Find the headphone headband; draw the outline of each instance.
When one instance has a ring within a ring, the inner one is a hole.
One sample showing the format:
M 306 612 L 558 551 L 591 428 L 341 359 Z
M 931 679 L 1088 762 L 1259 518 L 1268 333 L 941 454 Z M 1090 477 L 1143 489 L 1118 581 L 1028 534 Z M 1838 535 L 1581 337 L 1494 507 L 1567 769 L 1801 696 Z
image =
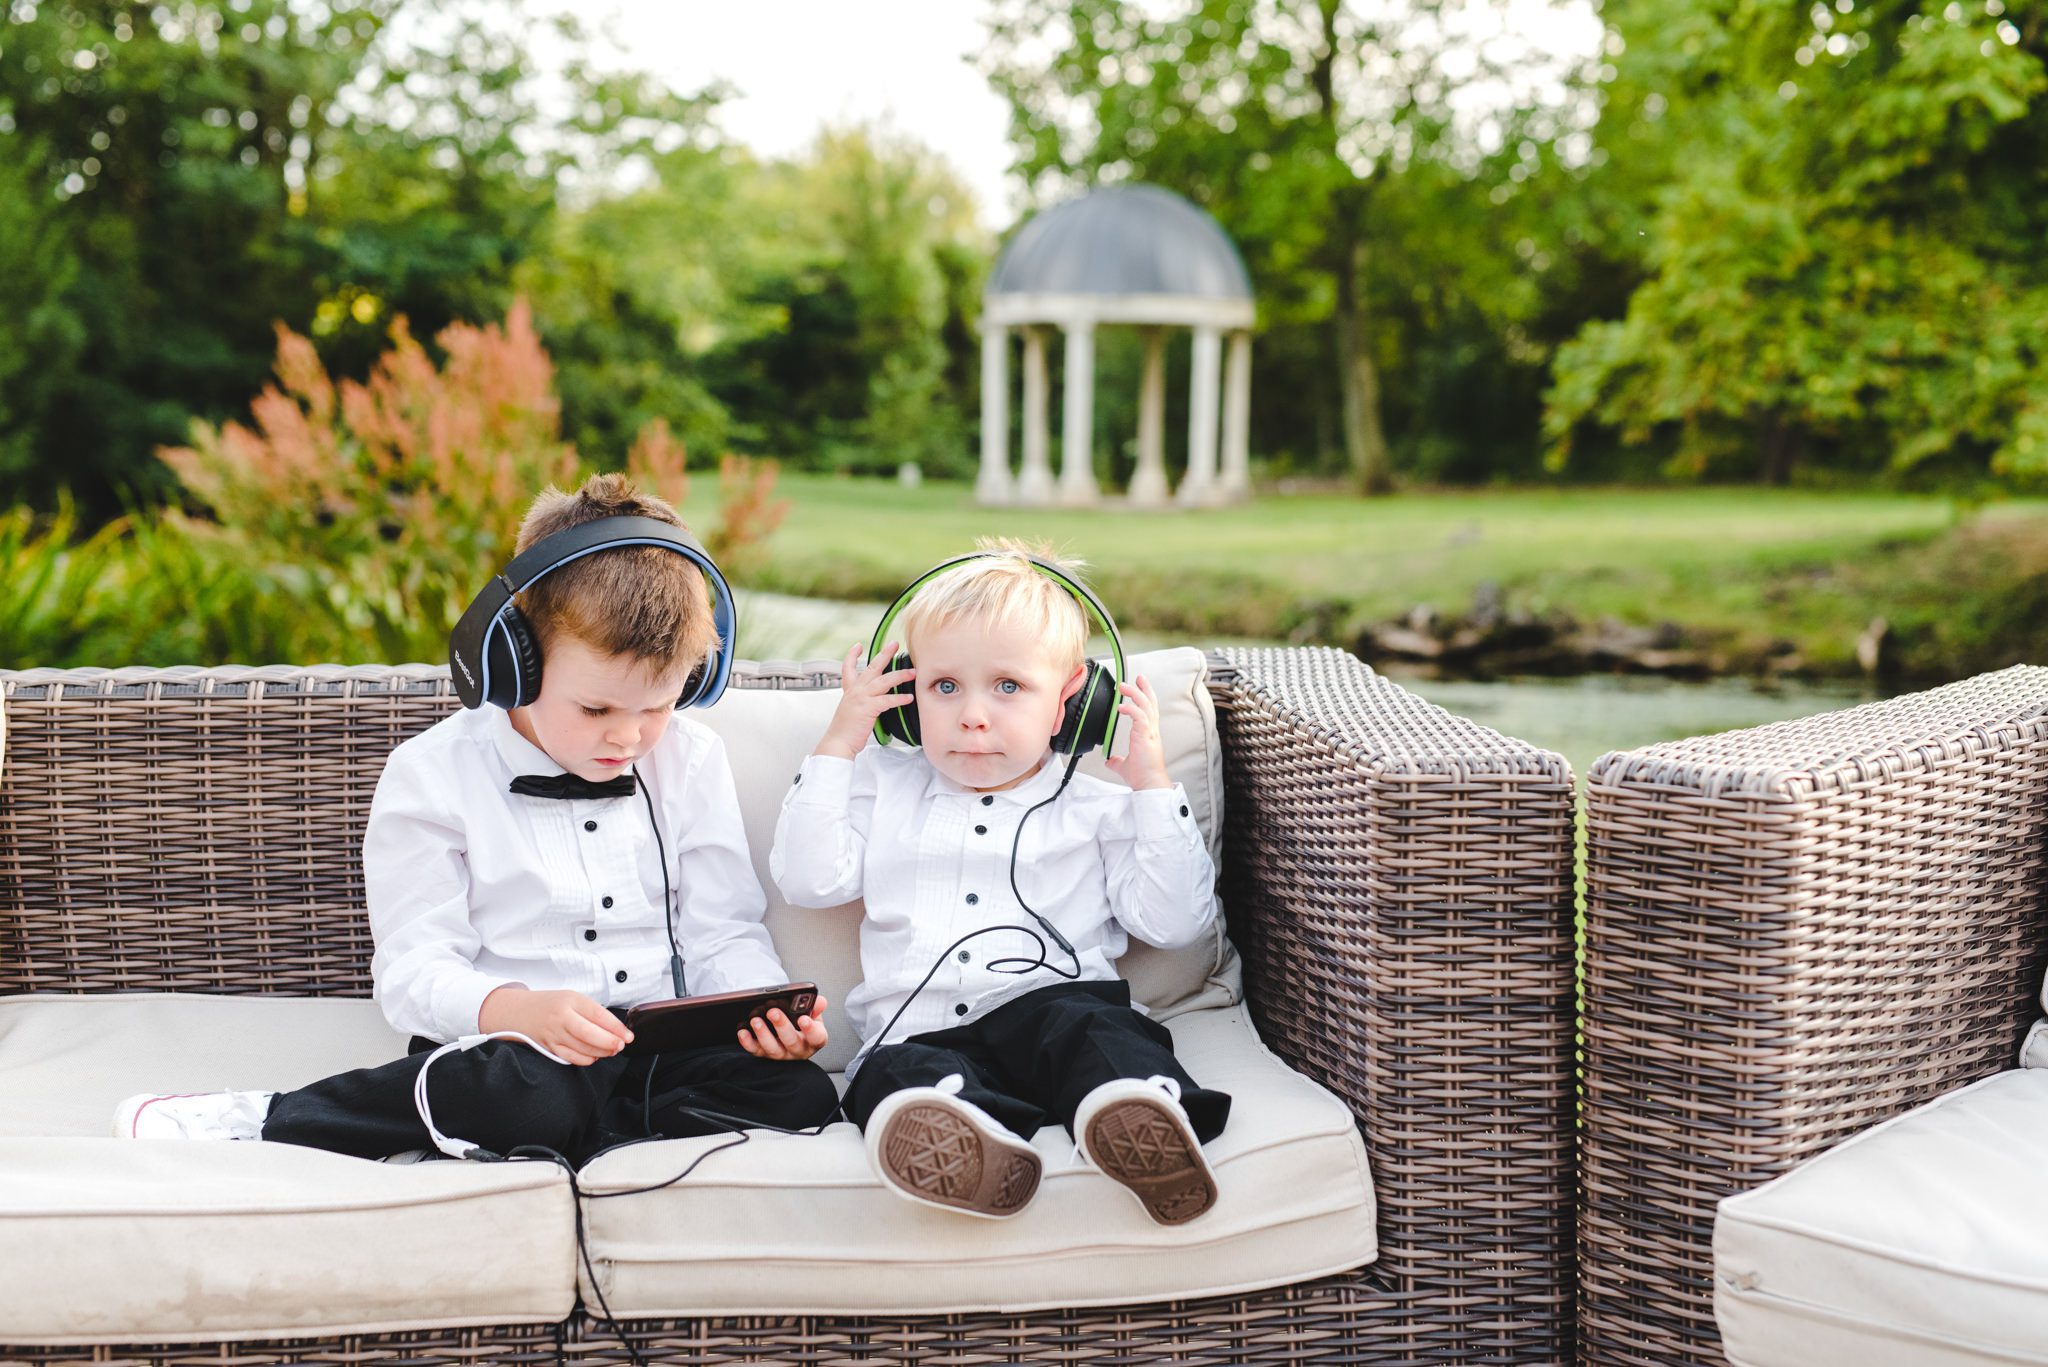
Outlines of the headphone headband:
M 871 661 L 888 641 L 887 633 L 910 599 L 932 579 L 961 565 L 981 559 L 1022 559 L 1040 574 L 1053 580 L 1069 593 L 1094 621 L 1109 641 L 1113 660 L 1112 686 L 1127 679 L 1124 651 L 1112 616 L 1093 591 L 1058 565 L 1028 553 L 1012 551 L 976 551 L 947 559 L 925 571 L 901 591 L 882 616 L 872 636 L 867 654 Z M 892 737 L 886 727 L 891 718 L 902 719 L 909 707 L 882 712 L 873 731 L 878 740 L 885 742 Z M 1100 742 L 1106 754 L 1113 740 L 1118 722 L 1113 694 Z M 1092 666 L 1083 692 L 1092 692 L 1096 682 Z
M 717 645 L 694 690 L 678 700 L 677 706 L 709 706 L 728 684 L 736 642 L 736 605 L 729 585 L 703 545 L 685 528 L 643 515 L 598 518 L 547 536 L 524 550 L 484 585 L 450 633 L 451 677 L 463 706 L 473 708 L 492 701 L 508 708 L 530 704 L 538 694 L 540 654 L 514 597 L 560 567 L 602 550 L 648 545 L 674 550 L 701 570 L 710 589 Z

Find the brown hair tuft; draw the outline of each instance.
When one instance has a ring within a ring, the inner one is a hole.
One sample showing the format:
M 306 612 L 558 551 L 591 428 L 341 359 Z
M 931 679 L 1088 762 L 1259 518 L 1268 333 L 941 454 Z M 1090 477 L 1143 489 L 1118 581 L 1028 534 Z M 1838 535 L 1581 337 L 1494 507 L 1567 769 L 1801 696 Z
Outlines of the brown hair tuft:
M 600 654 L 633 658 L 658 676 L 703 664 L 717 642 L 708 587 L 701 569 L 681 555 L 658 546 L 634 546 L 598 551 L 554 570 L 516 597 L 545 654 L 562 635 L 572 636 Z M 686 526 L 672 506 L 658 496 L 639 491 L 621 474 L 592 475 L 573 495 L 550 486 L 533 500 L 516 539 L 519 552 L 549 535 L 604 518 L 643 515 L 680 528 Z

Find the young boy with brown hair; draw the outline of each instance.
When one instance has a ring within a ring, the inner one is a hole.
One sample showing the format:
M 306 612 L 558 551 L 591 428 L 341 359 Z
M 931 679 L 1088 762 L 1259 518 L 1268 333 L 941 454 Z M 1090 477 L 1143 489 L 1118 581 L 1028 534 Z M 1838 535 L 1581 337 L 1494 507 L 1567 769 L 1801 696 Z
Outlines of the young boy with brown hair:
M 431 1146 L 438 1130 L 490 1155 L 528 1146 L 554 1150 L 579 1165 L 604 1147 L 631 1138 L 698 1134 L 731 1127 L 697 1114 L 798 1129 L 822 1122 L 836 1106 L 833 1084 L 809 1057 L 826 1043 L 822 1001 L 797 1022 L 774 1012 L 726 1045 L 624 1056 L 631 1035 L 616 1011 L 673 994 L 679 974 L 696 995 L 780 984 L 787 978 L 761 922 L 766 900 L 753 872 L 724 745 L 711 729 L 674 713 L 715 657 L 714 608 L 704 572 L 687 556 L 659 543 L 601 547 L 544 571 L 513 599 L 538 653 L 539 682 L 513 705 L 462 709 L 395 748 L 376 788 L 363 844 L 375 995 L 392 1027 L 414 1036 L 408 1057 L 285 1091 L 130 1097 L 116 1112 L 115 1134 L 126 1137 L 268 1139 L 376 1159 Z M 569 495 L 550 488 L 536 498 L 519 532 L 518 550 L 600 519 L 639 517 L 682 528 L 669 504 L 607 474 Z
M 771 854 L 771 875 L 792 904 L 821 907 L 866 898 L 860 938 L 863 979 L 847 1003 L 865 1046 L 850 1068 L 845 1111 L 865 1132 L 871 1164 L 885 1184 L 911 1200 L 991 1218 L 1017 1215 L 1037 1192 L 1042 1164 L 1029 1139 L 1046 1120 L 1066 1124 L 1085 1157 L 1135 1194 L 1153 1220 L 1174 1225 L 1206 1212 L 1218 1193 L 1200 1146 L 1224 1128 L 1230 1097 L 1199 1086 L 1175 1059 L 1169 1032 L 1134 1008 L 1114 965 L 1131 936 L 1163 948 L 1189 944 L 1214 921 L 1213 866 L 1184 794 L 1166 772 L 1156 695 L 1145 679 L 1120 683 L 1117 710 L 1131 733 L 1127 753 L 1107 761 L 1122 785 L 1074 773 L 1051 746 L 1082 683 L 1089 625 L 1070 565 L 1000 542 L 922 582 L 897 620 L 911 667 L 899 669 L 893 642 L 862 667 L 856 647 L 842 664 L 843 699 L 784 802 Z M 879 716 L 914 699 L 894 690 L 913 679 L 919 748 L 868 744 Z M 1057 949 L 1026 930 L 1040 916 Z

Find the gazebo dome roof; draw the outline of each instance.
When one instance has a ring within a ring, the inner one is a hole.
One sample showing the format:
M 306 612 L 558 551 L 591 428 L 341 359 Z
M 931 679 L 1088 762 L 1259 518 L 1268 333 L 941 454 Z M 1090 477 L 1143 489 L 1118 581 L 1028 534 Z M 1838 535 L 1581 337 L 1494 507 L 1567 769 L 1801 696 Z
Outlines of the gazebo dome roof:
M 1040 213 L 1025 224 L 1004 251 L 991 274 L 986 294 L 1170 295 L 1249 300 L 1253 297 L 1249 277 L 1234 244 L 1210 215 L 1181 196 L 1157 186 L 1139 184 L 1102 187 Z
M 1001 254 L 985 287 L 985 311 L 990 322 L 1004 324 L 1085 321 L 1194 325 L 1249 326 L 1254 313 L 1250 278 L 1233 243 L 1213 217 L 1181 196 L 1159 187 L 1139 184 L 1099 188 L 1043 212 L 1026 222 Z

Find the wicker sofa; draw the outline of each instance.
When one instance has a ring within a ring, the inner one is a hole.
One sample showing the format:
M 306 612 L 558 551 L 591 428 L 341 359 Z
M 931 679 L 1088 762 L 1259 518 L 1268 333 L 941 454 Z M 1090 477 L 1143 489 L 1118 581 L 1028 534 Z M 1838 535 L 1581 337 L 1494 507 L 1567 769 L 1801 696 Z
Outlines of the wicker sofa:
M 443 1237 L 474 1195 L 512 1203 L 473 1225 L 480 1251 L 535 1249 L 540 1311 L 495 1316 L 462 1300 L 480 1280 L 475 1268 L 437 1268 L 419 1303 L 449 1309 L 428 1325 L 221 1334 L 23 1335 L 30 1311 L 0 1292 L 0 1358 L 31 1361 L 577 1361 L 800 1362 L 1563 1362 L 1573 1357 L 1572 777 L 1562 759 L 1431 707 L 1336 651 L 1214 651 L 1192 673 L 1219 740 L 1222 895 L 1250 1016 L 1266 1048 L 1342 1100 L 1370 1152 L 1378 1257 L 1349 1271 L 1232 1294 L 1014 1312 L 995 1283 L 981 1305 L 929 1313 L 635 1314 L 607 1324 L 587 1296 L 613 1275 L 604 1265 L 577 1277 L 574 1233 L 599 1217 L 544 1165 L 417 1164 L 449 1197 L 420 1238 Z M 64 1066 L 81 1023 L 116 994 L 191 994 L 119 1001 L 146 1054 L 153 1011 L 215 1010 L 238 1050 L 261 1049 L 248 1025 L 279 998 L 334 1024 L 313 1043 L 342 1055 L 374 1043 L 357 850 L 369 796 L 388 750 L 454 706 L 443 670 L 415 667 L 0 672 L 8 728 L 0 788 L 0 1092 Z M 52 1174 L 86 1173 L 112 1140 L 77 1139 L 57 1157 L 0 1129 L 0 1236 L 10 1268 L 109 1235 L 95 1212 L 45 1207 Z M 803 666 L 747 666 L 737 673 L 738 701 L 774 716 L 758 690 L 799 694 L 813 718 L 837 674 Z M 222 1146 L 214 1162 L 244 1165 L 262 1146 Z M 83 1278 L 58 1292 L 89 1304 L 97 1290 Z M 56 1166 L 30 1173 L 10 1152 Z M 366 1163 L 363 1180 L 397 1181 Z
M 2048 1071 L 2014 1072 L 2048 959 L 2048 669 L 2021 666 L 1929 691 L 1811 718 L 1604 756 L 1589 774 L 1579 1332 L 1585 1360 L 1597 1363 L 1868 1363 L 2048 1362 L 2048 1234 L 2042 1234 L 2039 1166 L 2048 1160 Z

